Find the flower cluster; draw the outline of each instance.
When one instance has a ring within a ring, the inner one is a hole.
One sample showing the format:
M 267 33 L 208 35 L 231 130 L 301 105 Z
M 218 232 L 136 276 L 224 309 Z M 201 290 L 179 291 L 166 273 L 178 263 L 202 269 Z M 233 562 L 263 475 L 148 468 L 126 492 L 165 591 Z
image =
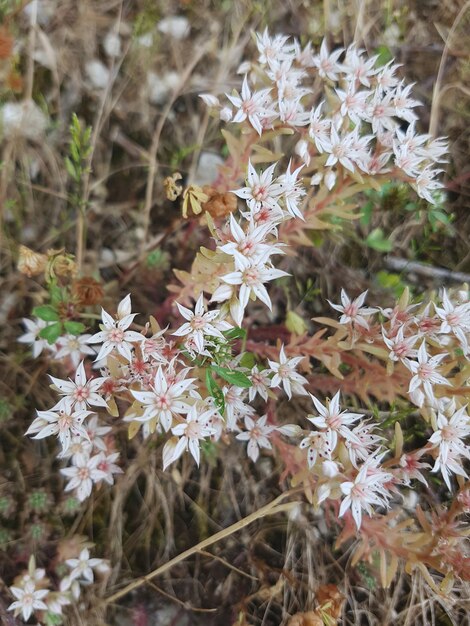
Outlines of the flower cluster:
M 464 396 L 468 385 L 470 303 L 467 290 L 441 293 L 438 302 L 410 304 L 407 290 L 393 309 L 366 306 L 367 291 L 352 299 L 342 289 L 339 303 L 329 303 L 340 319 L 327 321 L 336 333 L 324 339 L 324 328 L 315 337 L 271 345 L 256 341 L 254 332 L 247 337 L 252 302 L 260 301 L 272 313 L 272 281 L 290 275 L 273 264 L 276 257 L 280 265 L 291 240 L 283 233 L 307 231 L 316 222 L 314 188 L 323 183 L 323 193 L 363 184 L 366 177 L 387 175 L 409 182 L 430 203 L 439 184 L 435 178 L 446 148 L 443 142 L 415 132 L 417 101 L 410 95 L 410 88 L 396 77 L 397 64 L 380 65 L 354 46 L 329 53 L 325 41 L 317 54 L 284 36 L 270 37 L 266 31 L 257 35 L 258 63 L 245 64 L 241 90 L 227 95 L 227 106 L 211 95 L 202 96 L 207 104 L 219 110 L 221 118 L 241 126 L 245 162 L 238 161 L 234 169 L 246 175 L 244 187 L 236 182 L 231 190 L 241 202 L 241 211 L 217 223 L 208 219 L 214 246 L 201 249 L 191 276 L 175 298 L 171 326 L 162 330 L 153 317 L 145 326 L 137 326 L 129 294 L 119 303 L 115 316 L 102 309 L 99 332 L 58 338 L 54 358 L 70 362 L 76 370 L 72 380 L 50 377 L 59 401 L 49 410 L 39 412 L 26 433 L 37 439 L 56 436 L 60 445 L 59 458 L 69 461 L 60 471 L 67 480 L 65 491 L 73 491 L 81 502 L 90 496 L 94 485 L 111 484 L 119 473 L 117 443 L 119 433 L 125 426 L 130 440 L 140 431 L 144 439 L 159 437 L 162 443 L 162 463 L 164 470 L 188 452 L 198 466 L 207 443 L 243 442 L 250 461 L 290 448 L 295 461 L 287 472 L 306 485 L 306 493 L 315 505 L 328 504 L 345 523 L 364 533 L 371 518 L 390 508 L 413 479 L 427 485 L 426 470 L 439 473 L 449 489 L 467 477 L 464 465 L 469 458 L 470 421 Z M 423 419 L 426 444 L 404 452 L 400 423 L 396 420 L 396 441 L 389 445 L 386 430 L 375 411 L 359 408 L 361 377 L 368 366 L 381 374 L 386 391 L 375 396 L 384 403 L 394 394 Z M 275 403 L 280 396 L 312 398 L 314 412 L 306 417 L 311 426 L 279 423 Z M 28 615 L 44 609 L 49 591 L 29 580 L 16 587 L 14 609 Z M 265 148 L 250 151 L 257 140 L 271 136 L 295 135 L 297 156 L 282 169 L 274 153 Z M 81 583 L 93 581 L 93 560 L 85 549 L 78 558 L 66 561 L 71 570 L 60 590 L 74 594 Z M 51 347 L 39 334 L 48 320 L 25 321 L 27 332 L 19 340 L 32 345 L 34 356 Z M 312 372 L 315 358 L 336 377 L 333 387 L 319 388 Z M 340 368 L 342 360 L 355 373 L 354 386 L 347 386 Z M 324 86 L 330 96 L 319 102 L 312 78 Z M 93 366 L 85 359 L 95 357 Z
M 51 581 L 46 575 L 45 569 L 37 568 L 35 558 L 30 558 L 27 571 L 16 578 L 14 583 L 9 589 L 15 599 L 7 609 L 13 611 L 15 616 L 21 615 L 23 620 L 28 621 L 32 616 L 46 623 L 60 624 L 63 607 L 70 605 L 73 600 L 78 600 L 81 594 L 81 588 L 94 582 L 94 570 L 103 576 L 109 572 L 109 566 L 103 559 L 91 558 L 87 548 L 83 548 L 77 558 L 68 558 L 63 564 L 63 568 L 67 573 L 62 577 L 58 586 L 54 589 Z
M 380 66 L 378 55 L 368 58 L 364 51 L 355 45 L 330 51 L 325 39 L 317 53 L 308 45 L 303 49 L 298 41 L 279 35 L 271 37 L 266 29 L 262 34 L 256 34 L 258 61 L 244 63 L 239 71 L 245 72 L 241 93 L 226 94 L 228 105 L 221 103 L 217 97 L 206 94 L 201 96 L 207 104 L 219 110 L 221 119 L 236 124 L 249 124 L 258 135 L 286 128 L 294 130 L 298 136 L 296 151 L 306 165 L 312 181 L 318 183 L 321 179 L 331 189 L 348 174 L 357 180 L 364 176 L 387 175 L 396 176 L 410 183 L 419 195 L 432 203 L 436 192 L 443 185 L 435 178 L 441 170 L 436 165 L 443 162 L 448 147 L 442 139 L 433 140 L 429 135 L 419 135 L 416 130 L 417 115 L 415 109 L 421 103 L 411 95 L 412 85 L 408 85 L 396 75 L 399 65 L 392 61 Z M 318 86 L 317 80 L 324 84 L 324 97 Z

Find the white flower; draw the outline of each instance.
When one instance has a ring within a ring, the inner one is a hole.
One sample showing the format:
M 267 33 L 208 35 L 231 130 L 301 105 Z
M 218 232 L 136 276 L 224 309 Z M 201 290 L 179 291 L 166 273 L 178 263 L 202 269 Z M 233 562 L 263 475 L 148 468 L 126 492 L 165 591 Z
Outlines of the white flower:
M 343 69 L 338 60 L 344 50 L 341 48 L 336 50 L 330 54 L 327 47 L 326 39 L 323 39 L 319 54 L 313 57 L 313 63 L 318 69 L 318 73 L 321 78 L 327 78 L 333 81 L 338 81 L 338 73 Z
M 346 91 L 339 89 L 335 89 L 336 93 L 341 101 L 341 107 L 340 111 L 343 116 L 347 115 L 352 122 L 357 125 L 366 117 L 367 104 L 367 100 L 370 95 L 370 91 L 357 90 L 357 85 L 353 82 L 349 82 L 346 88 Z
M 365 461 L 370 457 L 372 448 L 376 448 L 377 445 L 383 438 L 370 432 L 375 428 L 375 424 L 361 422 L 351 430 L 351 435 L 345 439 L 344 443 L 348 451 L 349 457 L 353 466 L 357 468 L 359 460 Z
M 272 426 L 266 425 L 267 415 L 264 415 L 255 421 L 247 415 L 244 420 L 245 424 L 245 431 L 238 434 L 236 438 L 240 440 L 248 441 L 247 453 L 254 463 L 256 462 L 259 456 L 259 448 L 271 449 L 272 447 L 269 437 L 272 432 L 277 429 Z
M 287 212 L 293 217 L 297 217 L 304 220 L 303 216 L 298 205 L 301 197 L 305 195 L 305 191 L 297 179 L 299 173 L 302 169 L 303 165 L 291 172 L 291 160 L 289 163 L 286 173 L 278 178 L 278 183 L 281 190 Z
M 114 485 L 114 474 L 122 474 L 123 470 L 114 462 L 118 460 L 120 453 L 116 452 L 109 454 L 105 454 L 105 452 L 100 452 L 98 455 L 100 458 L 97 469 L 101 471 L 105 474 L 104 481 L 110 485 Z
M 60 337 L 57 341 L 58 349 L 54 359 L 60 360 L 69 357 L 74 367 L 77 368 L 84 355 L 95 355 L 95 350 L 89 346 L 87 344 L 91 336 L 90 334 L 77 335 L 67 335 Z
M 439 448 L 439 455 L 442 463 L 446 463 L 449 453 L 450 452 L 464 455 L 468 454 L 468 445 L 462 440 L 470 435 L 470 419 L 466 411 L 466 405 L 455 412 L 449 419 L 439 412 L 437 422 L 438 428 L 430 438 L 429 442 Z
M 84 419 L 92 413 L 86 410 L 69 411 L 62 409 L 57 412 L 52 410 L 46 411 L 37 411 L 37 417 L 33 422 L 25 434 L 30 435 L 37 432 L 33 439 L 41 439 L 53 435 L 58 435 L 63 453 L 67 451 L 72 440 L 72 435 L 88 438 L 87 432 L 83 424 Z
M 290 275 L 287 272 L 268 266 L 264 263 L 259 263 L 251 262 L 247 258 L 242 261 L 239 258 L 239 264 L 243 269 L 229 273 L 221 277 L 222 281 L 231 285 L 240 285 L 238 297 L 241 305 L 234 321 L 239 325 L 242 323 L 244 312 L 250 298 L 254 296 L 258 298 L 271 310 L 272 304 L 264 283 L 281 277 Z M 213 293 L 212 299 L 216 299 L 218 290 Z
M 464 454 L 460 454 L 449 446 L 449 448 L 446 453 L 446 457 L 444 459 L 442 453 L 439 454 L 431 471 L 434 472 L 440 471 L 449 490 L 452 490 L 450 479 L 450 472 L 468 479 L 468 475 L 462 466 L 463 459 L 470 460 L 470 452 L 467 446 Z
M 246 265 L 246 260 L 249 259 L 256 263 L 262 263 L 267 261 L 269 257 L 275 254 L 283 254 L 279 243 L 264 243 L 268 234 L 272 229 L 272 224 L 264 224 L 256 227 L 250 219 L 247 232 L 243 230 L 232 215 L 230 215 L 230 226 L 231 236 L 235 240 L 218 246 L 218 249 L 234 257 L 234 262 L 236 270 L 242 270 Z
M 354 323 L 368 330 L 369 326 L 368 322 L 365 318 L 377 312 L 378 308 L 362 307 L 363 304 L 367 295 L 367 290 L 359 295 L 355 300 L 351 301 L 343 288 L 341 291 L 341 305 L 337 305 L 328 300 L 329 304 L 336 310 L 342 313 L 342 315 L 339 321 L 342 324 Z
M 427 354 L 425 341 L 423 341 L 417 353 L 417 362 L 407 359 L 405 362 L 406 367 L 414 374 L 410 381 L 408 393 L 412 394 L 420 390 L 421 386 L 424 390 L 424 393 L 430 401 L 434 398 L 433 386 L 437 384 L 446 385 L 450 385 L 449 381 L 436 371 L 440 363 L 447 355 L 443 354 L 436 355 L 431 357 Z M 416 396 L 418 406 L 421 406 L 424 400 L 421 393 Z
M 363 56 L 363 50 L 358 50 L 357 51 L 353 43 L 347 50 L 343 68 L 348 80 L 362 83 L 366 87 L 370 87 L 370 78 L 379 72 L 379 68 L 373 68 L 379 56 L 376 55 L 367 59 Z
M 174 416 L 187 413 L 191 407 L 185 400 L 184 394 L 190 391 L 194 378 L 184 379 L 178 382 L 169 382 L 160 365 L 157 371 L 151 387 L 152 391 L 137 391 L 131 390 L 132 394 L 144 408 L 144 412 L 142 416 L 133 418 L 137 421 L 147 422 L 154 419 L 157 419 L 166 432 L 170 429 Z
M 207 93 L 203 93 L 205 94 L 199 94 L 199 96 L 203 101 L 206 106 L 213 108 L 220 108 L 220 103 L 219 99 L 215 95 Z
M 407 358 L 416 358 L 417 351 L 413 347 L 419 337 L 415 335 L 405 338 L 404 335 L 404 324 L 398 330 L 394 338 L 388 338 L 383 328 L 382 331 L 383 341 L 390 350 L 389 359 L 393 361 L 401 361 L 403 364 Z
M 105 572 L 109 570 L 109 567 L 103 559 L 95 558 L 90 558 L 89 551 L 88 549 L 84 548 L 80 553 L 79 557 L 66 560 L 66 564 L 72 569 L 69 576 L 71 580 L 81 578 L 89 583 L 94 581 L 93 569 L 96 569 L 101 572 Z
M 331 442 L 329 440 L 327 431 L 315 431 L 311 433 L 300 442 L 299 447 L 303 449 L 307 448 L 307 460 L 309 468 L 313 467 L 317 461 L 318 457 L 330 460 L 332 452 Z
M 435 306 L 435 311 L 442 321 L 440 333 L 453 333 L 459 341 L 465 354 L 467 354 L 469 349 L 467 336 L 470 331 L 470 303 L 466 303 L 458 305 L 454 305 L 450 300 L 444 288 L 442 295 L 442 308 Z
M 48 612 L 59 615 L 63 614 L 62 613 L 62 607 L 70 605 L 71 601 L 67 593 L 61 592 L 53 592 L 49 594 L 46 601 Z
M 249 401 L 252 402 L 258 393 L 262 397 L 265 402 L 268 398 L 268 389 L 270 386 L 271 381 L 269 377 L 269 370 L 264 370 L 260 371 L 256 365 L 252 368 L 250 378 L 252 384 L 248 391 L 249 395 Z
M 273 181 L 274 170 L 277 164 L 273 164 L 260 174 L 257 173 L 250 160 L 247 167 L 247 186 L 233 192 L 239 197 L 246 200 L 248 206 L 253 212 L 257 212 L 266 207 L 280 211 L 278 199 L 282 192 L 282 190 L 277 182 Z
M 21 614 L 23 619 L 27 622 L 35 610 L 47 610 L 47 606 L 42 600 L 48 595 L 49 591 L 48 589 L 36 589 L 33 581 L 27 581 L 23 588 L 15 587 L 13 586 L 9 588 L 11 592 L 16 599 L 13 603 L 9 605 L 8 610 L 14 610 L 15 616 Z
M 86 432 L 86 436 L 95 449 L 102 451 L 106 451 L 107 447 L 106 442 L 102 438 L 102 436 L 108 434 L 113 429 L 109 426 L 102 426 L 99 421 L 98 416 L 94 415 L 85 425 Z
M 103 343 L 95 361 L 99 361 L 107 356 L 114 350 L 130 362 L 132 359 L 132 353 L 133 343 L 142 342 L 142 334 L 132 331 L 127 330 L 136 315 L 130 313 L 120 316 L 118 307 L 118 320 L 116 321 L 102 308 L 102 318 L 103 324 L 99 326 L 103 329 L 88 339 L 88 343 Z M 130 297 L 128 296 L 121 301 L 120 306 L 122 312 L 127 311 L 128 307 L 130 312 Z
M 312 109 L 310 117 L 309 135 L 314 141 L 317 149 L 320 153 L 331 151 L 330 135 L 331 121 L 332 120 L 321 117 L 321 110 L 324 103 L 323 101 L 314 109 Z
M 176 302 L 180 314 L 188 321 L 171 334 L 178 336 L 184 336 L 191 340 L 199 355 L 204 351 L 206 340 L 206 335 L 210 337 L 215 337 L 224 340 L 222 332 L 234 327 L 230 324 L 222 320 L 216 321 L 220 316 L 219 310 L 205 312 L 203 298 L 203 294 L 201 293 L 195 305 L 194 312 Z
M 46 339 L 39 338 L 39 332 L 51 324 L 40 319 L 32 320 L 23 317 L 23 323 L 26 328 L 26 333 L 20 336 L 17 340 L 18 342 L 23 343 L 30 344 L 32 348 L 33 357 L 36 358 L 41 354 L 44 349 L 55 351 L 54 346 L 50 345 Z
M 53 383 L 63 397 L 59 401 L 51 410 L 62 409 L 69 412 L 72 408 L 76 411 L 85 411 L 90 406 L 98 406 L 107 407 L 107 403 L 97 392 L 106 379 L 103 377 L 87 380 L 83 362 L 83 360 L 78 367 L 76 372 L 74 381 L 60 379 L 50 376 Z
M 99 454 L 87 458 L 85 457 L 77 458 L 75 465 L 60 470 L 61 473 L 70 479 L 65 488 L 66 492 L 76 489 L 77 498 L 81 502 L 88 498 L 92 490 L 93 484 L 105 479 L 106 473 L 98 469 L 98 465 L 101 459 Z
M 184 421 L 178 424 L 172 428 L 172 432 L 179 440 L 174 447 L 172 447 L 171 455 L 163 453 L 164 461 L 164 470 L 169 464 L 174 462 L 188 449 L 199 467 L 200 460 L 200 451 L 199 444 L 200 440 L 215 434 L 216 430 L 212 425 L 212 423 L 216 410 L 211 407 L 201 413 L 198 406 L 194 405 L 190 409 Z
M 340 506 L 339 517 L 342 517 L 350 508 L 358 530 L 361 526 L 363 509 L 371 516 L 373 512 L 371 505 L 386 506 L 389 495 L 387 491 L 384 487 L 384 483 L 388 482 L 392 479 L 392 475 L 381 470 L 377 470 L 370 473 L 370 465 L 366 462 L 361 468 L 353 481 L 347 481 L 340 484 L 341 491 L 345 496 Z
M 357 158 L 357 152 L 354 146 L 356 135 L 352 132 L 340 136 L 333 125 L 331 126 L 330 133 L 329 146 L 325 148 L 326 152 L 330 153 L 325 164 L 327 166 L 332 166 L 339 162 L 344 167 L 354 173 L 354 165 L 353 161 Z
M 364 416 L 361 414 L 352 413 L 345 411 L 341 412 L 339 403 L 340 391 L 338 391 L 333 398 L 324 405 L 314 396 L 310 394 L 313 402 L 319 414 L 317 417 L 313 416 L 306 418 L 318 428 L 326 430 L 327 446 L 327 450 L 330 454 L 335 450 L 339 435 L 347 441 L 353 441 L 357 444 L 361 444 L 359 438 L 350 430 L 349 426 Z
M 233 123 L 239 123 L 247 119 L 259 135 L 263 133 L 262 118 L 272 117 L 276 115 L 275 110 L 268 108 L 273 104 L 269 95 L 271 89 L 264 89 L 258 92 L 251 93 L 248 83 L 247 76 L 245 75 L 242 86 L 241 95 L 233 95 L 225 94 L 233 105 L 238 110 L 232 120 Z
M 393 101 L 396 115 L 410 123 L 413 123 L 417 118 L 417 116 L 411 109 L 422 104 L 420 101 L 413 99 L 409 97 L 413 84 L 404 86 L 404 81 L 401 81 L 397 87 L 394 94 Z
M 279 362 L 268 360 L 269 365 L 274 374 L 271 383 L 271 387 L 277 387 L 282 385 L 289 399 L 291 399 L 293 393 L 300 395 L 308 395 L 304 387 L 308 382 L 306 378 L 297 373 L 294 368 L 305 358 L 302 356 L 288 359 L 285 353 L 283 344 L 280 349 Z
M 267 27 L 262 34 L 256 33 L 256 44 L 259 52 L 259 56 L 258 60 L 261 65 L 276 63 L 290 59 L 294 48 L 293 44 L 285 45 L 289 38 L 290 37 L 278 34 L 270 38 Z

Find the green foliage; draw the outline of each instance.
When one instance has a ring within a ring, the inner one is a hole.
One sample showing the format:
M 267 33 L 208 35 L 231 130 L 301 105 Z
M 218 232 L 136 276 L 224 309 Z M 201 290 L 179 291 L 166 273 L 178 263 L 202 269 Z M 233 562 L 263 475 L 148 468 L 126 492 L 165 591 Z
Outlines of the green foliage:
M 69 155 L 65 157 L 65 166 L 68 173 L 73 182 L 73 190 L 69 197 L 70 204 L 83 213 L 86 207 L 86 202 L 83 197 L 83 183 L 84 175 L 90 171 L 89 162 L 89 158 L 92 152 L 92 147 L 90 143 L 92 129 L 90 126 L 83 128 L 76 114 L 73 112 L 71 125 L 69 126 L 70 136 Z
M 59 321 L 49 325 L 44 328 L 38 333 L 39 337 L 46 340 L 51 345 L 55 343 L 62 333 L 62 325 Z
M 34 308 L 32 312 L 35 316 L 44 321 L 49 322 L 57 321 L 61 318 L 58 313 L 54 307 L 50 305 L 42 305 Z
M 210 368 L 222 378 L 230 384 L 233 385 L 244 388 L 249 388 L 252 384 L 250 380 L 246 375 L 241 372 L 232 370 L 231 369 L 214 365 Z
M 401 295 L 406 287 L 405 283 L 401 279 L 400 275 L 395 273 L 389 272 L 385 270 L 380 270 L 375 277 L 378 284 L 382 287 L 391 290 L 397 300 Z
M 149 253 L 146 258 L 146 264 L 148 268 L 152 269 L 156 269 L 165 270 L 169 265 L 169 260 L 168 253 L 164 251 L 160 248 L 156 248 L 156 249 Z
M 206 386 L 209 393 L 214 399 L 216 406 L 223 415 L 225 407 L 224 395 L 221 388 L 214 379 L 212 375 L 211 369 L 206 369 L 205 378 Z
M 12 417 L 13 409 L 12 405 L 6 399 L 2 398 L 0 398 L 0 423 L 5 422 L 11 418 Z
M 85 331 L 85 326 L 83 323 L 62 318 L 60 310 L 66 309 L 66 305 L 70 298 L 67 290 L 59 288 L 54 282 L 50 286 L 50 294 L 51 304 L 47 305 L 41 305 L 34 308 L 32 312 L 35 316 L 42 320 L 51 323 L 39 332 L 39 337 L 48 341 L 49 344 L 54 344 L 61 335 L 65 334 L 80 335 Z
M 391 240 L 385 236 L 382 228 L 375 228 L 370 232 L 365 241 L 368 246 L 373 249 L 380 252 L 390 252 L 393 248 L 393 244 Z

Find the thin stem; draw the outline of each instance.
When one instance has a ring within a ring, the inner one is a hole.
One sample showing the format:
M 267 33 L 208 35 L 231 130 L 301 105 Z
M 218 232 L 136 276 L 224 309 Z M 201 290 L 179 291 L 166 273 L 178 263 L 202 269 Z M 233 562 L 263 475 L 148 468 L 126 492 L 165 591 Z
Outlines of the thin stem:
M 76 260 L 79 277 L 82 270 L 84 253 L 85 245 L 85 211 L 82 207 L 79 207 L 76 225 Z
M 169 561 L 148 574 L 141 577 L 133 581 L 122 589 L 109 596 L 103 600 L 104 604 L 108 605 L 117 601 L 135 589 L 140 587 L 160 575 L 169 570 L 182 561 L 200 552 L 206 548 L 229 536 L 251 524 L 264 516 L 286 511 L 300 503 L 297 501 L 280 504 L 286 498 L 300 491 L 300 489 L 294 489 L 286 492 L 268 504 L 242 519 L 227 528 L 222 530 L 181 553 Z

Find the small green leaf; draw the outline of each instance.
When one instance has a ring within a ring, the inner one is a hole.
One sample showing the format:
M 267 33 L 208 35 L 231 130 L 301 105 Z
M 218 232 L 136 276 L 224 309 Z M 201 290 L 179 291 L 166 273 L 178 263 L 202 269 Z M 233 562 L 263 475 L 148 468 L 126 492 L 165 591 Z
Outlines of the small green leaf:
M 381 66 L 385 65 L 394 58 L 389 48 L 385 45 L 381 45 L 375 50 L 375 54 L 378 56 L 377 63 L 376 61 L 377 66 Z
M 361 212 L 360 223 L 363 226 L 367 226 L 370 224 L 372 216 L 373 209 L 373 205 L 374 206 L 372 201 L 368 201 L 362 208 Z
M 389 252 L 393 249 L 393 245 L 390 239 L 386 238 L 382 229 L 380 228 L 376 228 L 369 234 L 365 241 L 368 246 L 380 252 Z
M 65 157 L 65 163 L 66 169 L 71 178 L 76 181 L 79 181 L 80 177 L 77 173 L 75 166 L 72 162 L 69 157 Z
M 215 371 L 219 376 L 225 380 L 230 384 L 240 387 L 244 388 L 248 388 L 252 386 L 250 379 L 246 375 L 241 372 L 232 370 L 228 368 L 217 366 L 212 366 L 213 371 Z
M 57 321 L 60 319 L 58 314 L 56 310 L 52 306 L 48 305 L 41 305 L 34 308 L 32 312 L 35 316 L 44 321 Z
M 64 321 L 64 326 L 68 333 L 72 334 L 73 335 L 79 335 L 84 332 L 85 328 L 85 326 L 83 323 L 74 321 Z
M 246 330 L 240 327 L 236 327 L 229 330 L 228 330 L 223 333 L 226 338 L 230 340 L 241 339 L 245 339 L 245 338 L 247 334 Z
M 44 328 L 39 332 L 38 336 L 48 341 L 49 344 L 54 344 L 62 333 L 62 326 L 61 322 L 56 322 Z
M 80 164 L 81 159 L 80 157 L 79 150 L 75 142 L 72 141 L 70 145 L 70 150 L 73 161 L 77 164 Z
M 223 391 L 213 378 L 210 369 L 206 369 L 206 384 L 209 394 L 214 398 L 216 405 L 219 410 L 222 415 L 225 409 L 225 404 Z
M 256 363 L 255 357 L 253 353 L 249 352 L 245 352 L 239 362 L 239 365 L 242 367 L 247 368 L 251 370 Z
M 51 283 L 49 286 L 49 295 L 50 293 L 51 302 L 53 305 L 57 305 L 61 302 L 63 301 L 62 292 L 61 288 L 56 284 Z

